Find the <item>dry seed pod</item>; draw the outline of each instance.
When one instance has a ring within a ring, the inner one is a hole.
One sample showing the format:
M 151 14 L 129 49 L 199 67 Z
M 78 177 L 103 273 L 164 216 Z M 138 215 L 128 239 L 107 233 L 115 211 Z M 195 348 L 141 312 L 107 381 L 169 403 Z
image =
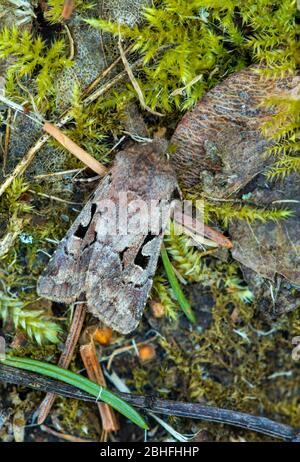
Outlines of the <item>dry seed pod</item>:
M 288 77 L 280 79 L 269 79 L 259 74 L 257 66 L 250 66 L 226 79 L 205 95 L 193 109 L 186 113 L 180 122 L 170 142 L 178 148 L 171 157 L 181 185 L 185 188 L 198 188 L 206 194 L 221 198 L 229 195 L 237 191 L 250 181 L 253 177 L 266 168 L 273 161 L 262 155 L 270 144 L 261 133 L 261 126 L 272 114 L 271 110 L 260 106 L 266 97 L 278 95 L 293 89 L 299 82 L 299 78 Z

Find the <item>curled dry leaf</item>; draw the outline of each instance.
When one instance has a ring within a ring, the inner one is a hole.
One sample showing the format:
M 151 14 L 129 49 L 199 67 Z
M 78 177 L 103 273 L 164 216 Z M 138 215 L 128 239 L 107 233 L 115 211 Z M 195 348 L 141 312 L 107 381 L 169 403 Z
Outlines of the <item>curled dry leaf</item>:
M 266 168 L 273 160 L 262 155 L 271 143 L 261 133 L 261 124 L 273 115 L 272 110 L 261 105 L 267 97 L 278 95 L 292 90 L 300 81 L 291 76 L 279 79 L 269 79 L 259 74 L 257 66 L 251 66 L 230 76 L 203 97 L 193 109 L 187 112 L 178 125 L 171 140 L 176 149 L 171 159 L 181 184 L 185 188 L 197 188 L 214 197 L 225 198 L 244 187 L 251 179 Z
M 177 149 L 171 158 L 182 186 L 186 188 L 199 189 L 208 199 L 225 201 L 234 197 L 240 199 L 240 190 L 251 195 L 251 205 L 268 209 L 283 206 L 293 211 L 293 215 L 286 220 L 261 222 L 257 220 L 250 224 L 246 221 L 230 219 L 229 233 L 233 243 L 232 256 L 242 264 L 256 272 L 260 278 L 258 293 L 264 292 L 263 287 L 270 293 L 270 281 L 275 282 L 278 275 L 286 278 L 289 282 L 298 286 L 300 282 L 299 238 L 300 196 L 298 174 L 290 175 L 282 181 L 273 181 L 268 184 L 264 174 L 275 159 L 266 155 L 266 150 L 273 142 L 262 134 L 262 125 L 281 109 L 275 106 L 267 107 L 263 104 L 266 99 L 273 96 L 294 97 L 298 92 L 300 77 L 290 75 L 275 79 L 269 79 L 260 73 L 257 66 L 251 66 L 226 79 L 203 97 L 196 106 L 183 117 L 170 141 Z M 295 300 L 288 300 L 281 290 L 274 301 L 269 296 L 267 304 L 274 313 L 288 311 L 295 308 Z M 271 280 L 265 282 L 263 278 Z M 253 275 L 250 280 L 255 279 Z

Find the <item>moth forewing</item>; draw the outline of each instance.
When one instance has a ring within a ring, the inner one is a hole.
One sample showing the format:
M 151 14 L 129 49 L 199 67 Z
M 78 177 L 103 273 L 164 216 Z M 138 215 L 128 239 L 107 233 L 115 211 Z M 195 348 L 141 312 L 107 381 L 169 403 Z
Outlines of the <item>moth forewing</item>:
M 85 300 L 89 311 L 107 325 L 124 334 L 128 333 L 135 329 L 142 315 L 152 283 L 152 279 L 155 271 L 173 194 L 178 188 L 175 174 L 164 154 L 166 145 L 160 140 L 144 145 L 134 145 L 118 153 L 114 165 L 109 173 L 101 182 L 59 245 L 45 270 L 39 279 L 37 288 L 39 295 L 61 302 L 68 303 Z

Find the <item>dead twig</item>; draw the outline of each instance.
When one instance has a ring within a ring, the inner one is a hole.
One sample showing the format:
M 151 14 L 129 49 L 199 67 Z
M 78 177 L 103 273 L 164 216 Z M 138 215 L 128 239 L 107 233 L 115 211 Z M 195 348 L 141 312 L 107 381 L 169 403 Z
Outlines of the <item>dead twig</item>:
M 11 175 L 7 177 L 0 187 L 0 197 L 18 176 L 22 175 L 29 165 L 30 165 L 39 149 L 49 140 L 50 136 L 51 135 L 45 134 L 41 136 L 34 146 L 30 149 L 15 168 Z
M 33 180 L 38 180 L 46 178 L 60 176 L 69 175 L 73 173 L 77 173 L 82 171 L 85 169 L 83 168 L 78 168 L 76 169 L 66 170 L 64 171 L 54 172 L 43 174 L 38 175 L 34 176 Z
M 184 86 L 180 88 L 175 89 L 175 90 L 169 95 L 173 97 L 178 95 L 182 95 L 185 91 L 191 87 L 199 81 L 203 79 L 203 74 L 200 74 L 195 77 L 188 83 Z
M 96 175 L 96 176 L 88 178 L 74 178 L 73 177 L 72 182 L 87 183 L 90 183 L 96 181 L 100 179 L 100 175 Z
M 27 113 L 25 114 L 42 126 L 43 130 L 54 138 L 73 155 L 82 161 L 85 165 L 93 170 L 97 173 L 102 176 L 107 172 L 106 168 L 93 157 L 79 146 L 59 129 L 58 127 L 46 121 L 42 124 L 41 117 L 34 115 L 37 113 Z M 10 108 L 14 108 L 18 111 L 23 111 L 23 107 L 5 97 L 0 97 Z
M 67 369 L 69 366 L 77 343 L 81 332 L 86 313 L 85 303 L 75 304 L 75 309 L 72 321 L 66 342 L 58 363 L 58 366 Z M 45 397 L 40 406 L 39 410 L 38 423 L 41 424 L 44 422 L 47 417 L 56 398 L 55 394 L 51 393 L 47 393 L 46 397 Z
M 80 160 L 91 169 L 103 177 L 106 174 L 107 170 L 104 166 L 88 153 L 74 142 L 57 127 L 48 122 L 44 122 L 43 129 L 60 143 L 64 147 L 71 153 Z
M 236 411 L 194 403 L 178 402 L 156 398 L 149 396 L 137 396 L 132 394 L 117 392 L 119 396 L 133 406 L 155 413 L 208 421 L 231 425 L 251 431 L 255 431 L 275 438 L 279 438 L 289 441 L 300 441 L 300 429 L 283 424 L 261 416 L 256 416 Z M 4 365 L 0 363 L 0 380 L 5 382 L 23 385 L 41 391 L 46 391 L 67 397 L 79 399 L 91 402 L 95 402 L 95 398 L 87 393 L 78 389 L 74 386 L 43 376 L 19 369 L 16 375 L 16 368 Z
M 127 71 L 123 71 L 117 75 L 116 76 L 101 87 L 100 87 L 86 97 L 82 102 L 84 106 L 86 106 L 97 99 L 121 81 L 126 77 L 127 77 Z M 130 66 L 133 68 L 138 66 L 143 63 L 143 59 L 141 58 L 137 60 Z M 72 120 L 72 116 L 70 116 L 70 120 Z
M 86 88 L 83 92 L 83 97 L 84 97 L 91 93 L 91 92 L 111 71 L 121 62 L 121 56 L 119 56 L 119 57 L 98 75 Z M 124 52 L 126 54 L 130 51 L 133 46 L 134 45 L 130 45 Z
M 8 232 L 6 234 L 1 240 L 0 238 L 0 258 L 4 256 L 14 244 L 16 240 L 19 236 L 23 226 L 23 220 L 15 217 L 13 219 L 13 228 Z
M 220 246 L 229 249 L 231 249 L 233 246 L 232 242 L 226 237 L 222 234 L 194 218 L 191 217 L 186 214 L 183 215 L 181 211 L 175 207 L 173 212 L 173 216 L 174 220 L 178 223 L 184 228 L 186 228 L 196 234 L 199 234 L 199 230 L 208 238 L 215 242 Z
M 203 224 L 204 228 L 204 235 L 215 242 L 219 244 L 219 245 L 228 249 L 231 249 L 233 246 L 232 242 L 229 239 L 219 232 L 215 230 L 207 225 Z
M 56 196 L 50 195 L 48 195 L 44 193 L 37 192 L 31 189 L 29 189 L 28 192 L 35 194 L 41 197 L 47 198 L 51 200 L 72 205 L 82 205 L 82 203 L 74 202 L 63 199 Z
M 72 442 L 87 443 L 92 442 L 96 442 L 96 441 L 73 436 L 74 435 L 69 435 L 64 433 L 58 432 L 49 427 L 45 425 L 41 425 L 41 430 L 46 432 L 58 438 L 68 441 Z
M 106 387 L 106 381 L 104 376 L 100 365 L 97 358 L 96 349 L 92 338 L 90 342 L 80 346 L 80 354 L 89 378 L 94 382 Z M 107 441 L 107 437 L 109 433 L 117 431 L 119 427 L 115 412 L 108 404 L 98 402 L 97 405 L 101 416 L 103 433 L 101 437 L 101 441 Z
M 75 7 L 74 0 L 64 0 L 63 9 L 61 15 L 63 19 L 68 20 L 71 16 L 73 12 Z

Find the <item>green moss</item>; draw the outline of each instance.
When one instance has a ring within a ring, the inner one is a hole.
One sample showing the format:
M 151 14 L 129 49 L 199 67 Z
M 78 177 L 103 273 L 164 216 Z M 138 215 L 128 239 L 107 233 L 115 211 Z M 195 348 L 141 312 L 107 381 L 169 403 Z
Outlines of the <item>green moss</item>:
M 300 99 L 299 86 L 297 94 L 288 96 L 285 95 L 269 98 L 264 101 L 264 105 L 268 107 L 276 107 L 277 113 L 268 121 L 262 127 L 264 135 L 276 143 L 268 150 L 268 154 L 274 156 L 275 163 L 267 174 L 268 179 L 279 178 L 283 178 L 291 173 L 300 171 L 300 143 L 299 139 L 300 129 Z
M 16 27 L 10 28 L 4 27 L 0 32 L 0 59 L 13 58 L 13 64 L 9 66 L 6 76 L 6 90 L 9 95 L 16 96 L 16 88 L 20 87 L 22 98 L 32 103 L 30 99 L 31 91 L 29 86 L 25 94 L 19 82 L 24 78 L 27 84 L 29 78 L 34 77 L 34 87 L 32 96 L 38 109 L 43 112 L 49 108 L 49 100 L 53 91 L 53 85 L 55 77 L 61 69 L 72 64 L 65 54 L 65 44 L 63 40 L 56 40 L 48 50 L 45 43 L 40 36 L 34 37 L 28 30 L 20 31 Z
M 1 197 L 0 202 L 0 216 L 1 220 L 0 237 L 0 260 L 5 259 L 8 253 L 14 251 L 13 247 L 20 234 L 27 222 L 27 215 L 32 209 L 31 205 L 21 200 L 22 195 L 26 192 L 29 186 L 26 182 L 19 178 L 16 178 L 6 192 L 4 196 Z
M 11 185 L 6 191 L 4 195 L 0 199 L 0 212 L 6 211 L 7 215 L 7 218 L 18 216 L 31 211 L 32 210 L 32 206 L 24 201 L 21 200 L 22 195 L 29 189 L 29 184 L 22 178 L 15 178 Z
M 64 21 L 61 15 L 63 10 L 64 0 L 48 0 L 47 5 L 48 5 L 48 9 L 46 13 L 46 18 L 49 22 L 54 24 L 59 23 Z M 93 2 L 89 2 L 85 0 L 74 0 L 74 10 L 79 14 L 83 14 L 85 13 L 93 8 Z
M 16 329 L 20 329 L 26 333 L 30 340 L 35 340 L 40 345 L 47 342 L 56 343 L 58 342 L 58 335 L 61 331 L 61 328 L 55 323 L 49 320 L 49 317 L 45 316 L 42 310 L 32 310 L 27 306 L 31 303 L 26 303 L 14 297 L 8 295 L 0 291 L 0 317 L 5 324 L 9 319 L 13 321 L 14 327 Z
M 175 340 L 171 333 L 167 338 L 159 341 L 165 353 L 160 361 L 160 368 L 155 378 L 151 377 L 155 390 L 164 389 L 161 395 L 166 396 L 166 387 L 169 389 L 167 396 L 188 401 L 204 399 L 206 403 L 253 414 L 263 414 L 277 420 L 299 427 L 299 400 L 298 393 L 299 367 L 291 358 L 292 345 L 291 341 L 294 322 L 293 317 L 299 319 L 299 311 L 270 324 L 258 317 L 255 311 L 255 305 L 251 307 L 236 299 L 234 304 L 239 316 L 233 320 L 227 303 L 232 304 L 232 295 L 212 286 L 212 290 L 216 304 L 212 310 L 213 321 L 210 327 L 202 331 L 194 330 L 190 333 L 177 331 Z M 258 435 L 245 433 L 246 438 L 261 439 Z M 219 426 L 213 430 L 222 436 L 222 431 Z M 175 380 L 172 380 L 172 372 L 175 366 Z M 152 385 L 146 377 L 144 384 Z
M 229 202 L 213 203 L 209 201 L 205 203 L 205 212 L 208 217 L 215 218 L 221 221 L 224 227 L 227 228 L 230 221 L 235 220 L 241 220 L 250 223 L 257 220 L 261 222 L 272 221 L 276 221 L 289 218 L 293 215 L 292 211 L 284 208 L 272 209 L 261 208 L 240 204 L 233 204 Z
M 92 421 L 92 410 L 94 409 L 96 415 L 97 412 L 97 406 L 92 407 L 88 404 L 82 401 L 68 398 L 58 397 L 56 407 L 57 405 L 57 413 L 61 422 L 63 430 L 67 433 L 84 438 L 91 438 L 97 441 L 97 437 L 99 440 L 98 428 L 93 428 Z M 94 422 L 98 423 L 95 414 L 94 418 Z
M 206 89 L 213 86 L 228 73 L 243 68 L 250 61 L 266 64 L 272 71 L 272 75 L 294 70 L 299 61 L 297 38 L 298 28 L 295 21 L 297 9 L 296 1 L 284 0 L 277 0 L 271 3 L 265 0 L 247 0 L 242 2 L 235 0 L 218 1 L 214 0 L 163 0 L 154 2 L 154 7 L 144 9 L 144 25 L 131 27 L 98 19 L 87 20 L 91 25 L 116 35 L 121 33 L 122 37 L 132 40 L 134 49 L 140 52 L 144 59 L 143 73 L 139 73 L 139 81 L 148 106 L 169 112 L 176 108 L 185 109 L 191 106 L 202 96 Z
M 125 110 L 128 100 L 122 93 L 115 90 L 105 97 L 98 99 L 87 107 L 83 106 L 81 102 L 81 93 L 79 87 L 75 86 L 73 92 L 71 115 L 74 119 L 66 131 L 67 135 L 101 162 L 105 164 L 112 160 L 109 154 L 111 147 L 112 139 L 116 139 L 124 127 L 124 122 L 126 117 Z M 76 165 L 73 156 L 68 165 L 71 168 Z
M 196 247 L 191 245 L 189 237 L 184 234 L 180 235 L 176 234 L 176 229 L 173 223 L 170 227 L 170 233 L 165 236 L 165 242 L 166 248 L 172 260 L 172 263 L 183 279 L 189 282 L 200 282 L 205 286 L 211 286 L 224 287 L 231 291 L 233 297 L 238 297 L 242 300 L 252 301 L 253 296 L 247 287 L 243 285 L 239 277 L 239 270 L 238 265 L 234 262 L 223 262 L 213 259 L 207 258 L 207 255 L 212 254 L 216 250 L 205 251 L 201 251 Z
M 168 284 L 168 281 L 162 276 L 157 274 L 154 279 L 152 292 L 154 296 L 158 297 L 165 310 L 165 314 L 171 321 L 176 321 L 178 317 L 178 303 L 174 300 L 174 296 L 171 289 Z
M 2 284 L 0 294 L 0 319 L 5 323 L 10 320 L 15 330 L 24 331 L 30 341 L 40 344 L 49 342 L 58 343 L 58 335 L 61 331 L 59 325 L 47 316 L 37 302 L 34 308 L 30 305 L 36 301 L 35 285 L 37 277 L 45 265 L 44 259 L 39 258 L 41 249 L 47 247 L 48 251 L 55 244 L 48 242 L 43 239 L 60 239 L 66 230 L 57 221 L 57 215 L 58 209 L 54 207 L 46 199 L 44 212 L 47 217 L 44 221 L 40 214 L 33 205 L 31 194 L 28 191 L 30 185 L 21 178 L 16 178 L 0 200 L 0 214 L 2 227 L 0 243 L 4 241 L 8 236 L 12 236 L 10 244 L 0 258 L 0 278 Z
M 278 397 L 292 405 L 292 401 L 284 397 L 287 388 L 292 393 L 296 384 L 295 379 L 299 376 L 299 372 L 291 357 L 291 345 L 283 333 L 288 331 L 290 323 L 289 319 L 282 320 L 273 326 L 273 332 L 268 335 L 266 329 L 259 328 L 260 321 L 255 318 L 253 309 L 249 317 L 249 308 L 247 317 L 240 309 L 240 318 L 237 326 L 232 322 L 223 297 L 219 295 L 216 299 L 217 304 L 213 310 L 214 324 L 205 334 L 198 337 L 197 341 L 201 343 L 201 349 L 194 354 L 193 362 L 194 376 L 198 374 L 198 381 L 192 379 L 190 386 L 190 392 L 194 398 L 204 397 L 210 403 L 254 413 L 258 413 L 260 408 L 274 415 L 278 410 Z M 299 426 L 299 420 L 293 423 Z M 223 380 L 215 379 L 223 376 Z M 281 348 L 277 350 L 279 342 Z
M 12 350 L 12 354 L 21 357 L 29 357 L 33 359 L 39 360 L 52 361 L 57 358 L 59 352 L 57 344 L 46 344 L 38 345 L 35 343 L 29 343 L 28 346 L 23 347 L 19 347 Z

